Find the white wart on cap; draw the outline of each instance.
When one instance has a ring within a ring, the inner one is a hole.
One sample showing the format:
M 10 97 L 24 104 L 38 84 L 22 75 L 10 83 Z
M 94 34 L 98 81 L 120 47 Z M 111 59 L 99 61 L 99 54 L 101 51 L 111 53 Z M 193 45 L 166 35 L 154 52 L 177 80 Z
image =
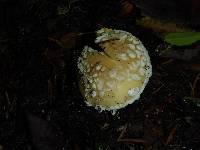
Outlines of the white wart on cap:
M 80 57 L 78 61 L 78 66 L 80 73 L 80 87 L 82 95 L 85 97 L 86 101 L 85 101 L 89 106 L 93 106 L 97 109 L 106 110 L 114 110 L 122 108 L 132 103 L 139 98 L 145 87 L 152 73 L 152 68 L 150 60 L 148 53 L 146 49 L 140 41 L 136 37 L 129 33 L 121 30 L 115 30 L 103 28 L 97 31 L 97 37 L 95 43 L 100 45 L 104 51 L 100 52 L 91 48 L 92 47 L 85 46 Z

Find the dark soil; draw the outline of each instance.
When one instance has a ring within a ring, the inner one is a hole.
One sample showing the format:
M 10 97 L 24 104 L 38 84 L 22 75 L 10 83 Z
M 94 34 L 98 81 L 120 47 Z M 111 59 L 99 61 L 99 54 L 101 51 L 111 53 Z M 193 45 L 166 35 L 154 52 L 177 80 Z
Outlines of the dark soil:
M 139 8 L 135 8 L 133 12 L 127 15 L 122 15 L 122 1 L 108 0 L 97 1 L 87 0 L 59 0 L 55 1 L 39 0 L 22 1 L 14 0 L 0 0 L 0 50 L 0 150 L 85 150 L 132 150 L 151 149 L 155 150 L 160 149 L 164 150 L 189 149 L 199 149 L 200 143 L 200 110 L 198 106 L 200 99 L 200 82 L 198 72 L 200 72 L 199 61 L 200 56 L 196 54 L 195 59 L 185 61 L 161 57 L 157 48 L 165 46 L 166 43 L 155 33 L 151 30 L 135 25 L 135 21 L 136 17 L 140 17 L 140 12 Z M 95 46 L 93 42 L 94 38 L 94 32 L 102 26 L 125 30 L 139 37 L 149 51 L 151 57 L 153 68 L 153 75 L 139 100 L 123 109 L 119 110 L 114 116 L 108 111 L 100 113 L 92 107 L 88 107 L 84 102 L 84 98 L 81 96 L 77 82 L 77 60 L 84 45 L 90 45 Z M 176 50 L 185 49 L 199 49 L 198 43 L 188 47 L 171 47 Z M 62 41 L 63 45 L 56 42 L 56 38 Z M 59 8 L 65 8 L 63 14 Z M 197 24 L 194 29 L 200 29 Z

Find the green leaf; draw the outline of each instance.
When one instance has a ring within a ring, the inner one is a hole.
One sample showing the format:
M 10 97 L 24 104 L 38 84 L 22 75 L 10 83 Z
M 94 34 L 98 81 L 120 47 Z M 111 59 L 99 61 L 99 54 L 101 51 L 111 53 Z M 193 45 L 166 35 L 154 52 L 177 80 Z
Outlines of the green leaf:
M 200 32 L 182 32 L 180 33 L 170 33 L 165 36 L 165 41 L 173 45 L 180 46 L 190 45 L 200 40 Z

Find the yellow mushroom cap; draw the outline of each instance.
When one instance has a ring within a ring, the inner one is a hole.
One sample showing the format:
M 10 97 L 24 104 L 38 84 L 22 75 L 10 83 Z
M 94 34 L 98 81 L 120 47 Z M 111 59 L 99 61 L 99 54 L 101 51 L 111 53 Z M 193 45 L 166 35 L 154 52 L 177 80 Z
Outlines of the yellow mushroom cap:
M 104 51 L 100 52 L 91 48 L 92 47 L 85 46 L 80 57 L 78 61 L 78 66 L 80 74 L 80 87 L 82 95 L 86 98 L 85 102 L 89 105 L 101 110 L 114 110 L 122 108 L 132 103 L 139 98 L 145 87 L 152 73 L 152 68 L 150 60 L 148 53 L 146 49 L 141 42 L 136 37 L 129 33 L 121 30 L 115 30 L 104 28 L 97 31 L 97 37 L 95 42 L 101 46 Z

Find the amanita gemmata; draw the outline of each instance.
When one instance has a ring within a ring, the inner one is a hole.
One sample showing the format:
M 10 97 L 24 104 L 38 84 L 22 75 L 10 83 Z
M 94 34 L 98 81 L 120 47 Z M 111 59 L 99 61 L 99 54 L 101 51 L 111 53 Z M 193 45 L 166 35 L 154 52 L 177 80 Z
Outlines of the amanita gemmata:
M 80 89 L 82 94 L 85 98 L 85 102 L 89 105 L 101 110 L 116 110 L 124 107 L 132 103 L 139 98 L 145 87 L 152 73 L 152 68 L 150 60 L 148 53 L 146 49 L 143 45 L 140 40 L 131 34 L 125 31 L 102 28 L 96 32 L 97 36 L 95 43 L 99 45 L 104 51 L 99 51 L 87 46 L 85 46 L 80 57 L 78 61 L 78 67 L 80 75 Z

